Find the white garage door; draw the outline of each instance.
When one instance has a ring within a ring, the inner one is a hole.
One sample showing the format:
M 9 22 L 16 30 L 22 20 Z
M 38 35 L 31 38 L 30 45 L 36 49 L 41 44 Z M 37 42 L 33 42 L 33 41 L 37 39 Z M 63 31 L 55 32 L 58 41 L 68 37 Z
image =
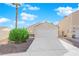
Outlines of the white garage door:
M 54 29 L 50 29 L 41 28 L 37 29 L 34 31 L 35 36 L 38 37 L 47 37 L 54 36 L 58 36 L 57 33 L 58 32 Z M 49 33 L 50 33 L 50 34 L 49 35 Z M 55 34 L 52 34 L 53 33 Z

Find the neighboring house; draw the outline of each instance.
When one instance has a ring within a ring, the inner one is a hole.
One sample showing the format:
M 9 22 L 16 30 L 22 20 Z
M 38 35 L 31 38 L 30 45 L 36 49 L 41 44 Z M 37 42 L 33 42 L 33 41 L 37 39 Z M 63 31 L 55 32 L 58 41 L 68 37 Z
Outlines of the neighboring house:
M 33 25 L 28 28 L 28 30 L 31 34 L 35 34 L 35 32 L 41 29 L 47 30 L 56 28 L 57 30 L 57 27 L 51 23 L 45 22 L 41 23 L 38 23 Z
M 58 28 L 59 30 L 58 31 L 59 37 L 70 37 L 71 38 L 72 37 L 79 38 L 79 10 L 73 13 L 68 16 L 64 17 L 65 18 L 61 21 L 60 22 Z
M 0 40 L 2 40 L 8 38 L 8 37 L 10 30 L 9 28 L 5 27 L 0 27 Z

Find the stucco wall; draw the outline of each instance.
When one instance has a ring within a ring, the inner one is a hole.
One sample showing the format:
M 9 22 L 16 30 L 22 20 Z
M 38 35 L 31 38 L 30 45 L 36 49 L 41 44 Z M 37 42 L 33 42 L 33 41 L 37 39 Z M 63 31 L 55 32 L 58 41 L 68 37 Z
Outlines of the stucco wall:
M 79 11 L 77 11 L 68 16 L 63 19 L 59 24 L 59 36 L 62 36 L 62 31 L 64 31 L 68 38 L 69 37 L 73 37 L 71 36 L 75 33 L 72 31 L 76 31 L 74 28 L 74 27 L 77 28 L 79 27 Z
M 72 17 L 70 16 L 66 17 L 68 16 L 64 17 L 64 18 L 59 24 L 59 36 L 61 36 L 66 35 L 67 37 L 71 37 L 72 33 Z M 63 31 L 64 33 L 65 34 L 62 33 Z
M 31 34 L 34 34 L 34 30 L 35 31 L 41 28 L 44 29 L 55 29 L 56 31 L 57 28 L 58 27 L 50 23 L 45 22 L 43 23 L 35 24 L 29 27 L 28 30 Z

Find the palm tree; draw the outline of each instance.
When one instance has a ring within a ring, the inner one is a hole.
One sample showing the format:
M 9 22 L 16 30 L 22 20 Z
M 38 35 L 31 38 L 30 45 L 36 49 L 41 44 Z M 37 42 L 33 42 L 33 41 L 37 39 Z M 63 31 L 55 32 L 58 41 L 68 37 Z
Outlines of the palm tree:
M 20 4 L 18 3 L 11 3 L 16 6 L 16 17 L 15 28 L 19 27 L 18 26 L 18 6 L 20 6 Z

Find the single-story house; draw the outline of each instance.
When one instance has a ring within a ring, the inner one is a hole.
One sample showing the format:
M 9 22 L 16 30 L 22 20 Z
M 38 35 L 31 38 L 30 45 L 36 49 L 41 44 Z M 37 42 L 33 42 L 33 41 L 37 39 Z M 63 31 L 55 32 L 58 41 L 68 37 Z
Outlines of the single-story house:
M 40 22 L 42 23 L 38 23 L 33 25 L 29 27 L 28 26 L 28 30 L 31 34 L 35 34 L 37 30 L 38 31 L 42 29 L 43 30 L 56 29 L 57 29 L 57 25 L 56 27 L 54 24 L 47 22 Z

